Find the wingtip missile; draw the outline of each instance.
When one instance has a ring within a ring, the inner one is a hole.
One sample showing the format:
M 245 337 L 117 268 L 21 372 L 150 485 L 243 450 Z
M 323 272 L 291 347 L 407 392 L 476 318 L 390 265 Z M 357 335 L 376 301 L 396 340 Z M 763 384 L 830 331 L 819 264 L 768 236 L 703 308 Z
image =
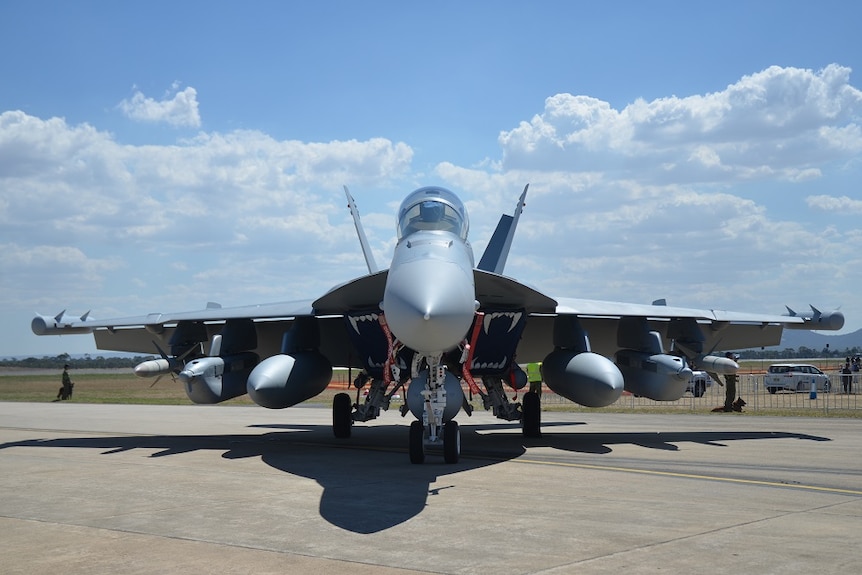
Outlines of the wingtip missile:
M 80 317 L 70 317 L 66 315 L 65 309 L 55 316 L 44 316 L 37 313 L 31 322 L 31 329 L 35 335 L 40 335 L 85 334 L 92 333 L 93 328 L 85 325 L 79 325 L 93 319 L 89 317 L 89 311 Z
M 789 324 L 784 327 L 792 329 L 823 330 L 836 331 L 841 329 L 844 325 L 845 318 L 842 312 L 837 309 L 830 312 L 824 312 L 809 303 L 810 312 L 798 313 L 785 304 L 789 317 L 802 318 L 803 324 Z

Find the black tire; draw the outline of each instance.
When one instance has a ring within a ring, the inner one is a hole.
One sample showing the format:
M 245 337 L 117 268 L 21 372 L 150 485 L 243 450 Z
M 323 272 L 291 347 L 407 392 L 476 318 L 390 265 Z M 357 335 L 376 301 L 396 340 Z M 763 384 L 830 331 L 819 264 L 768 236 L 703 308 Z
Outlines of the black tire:
M 699 398 L 703 396 L 705 392 L 705 383 L 699 381 L 695 383 L 693 394 L 695 398 Z
M 352 404 L 350 396 L 346 393 L 337 393 L 333 399 L 333 408 L 332 412 L 333 420 L 332 427 L 335 438 L 345 439 L 351 437 L 352 421 Z
M 455 420 L 450 420 L 444 425 L 443 440 L 444 461 L 450 464 L 454 464 L 459 461 L 460 453 L 460 432 L 459 425 Z
M 410 462 L 414 464 L 420 464 L 424 463 L 425 457 L 424 434 L 424 426 L 421 421 L 415 420 L 410 424 L 409 439 L 409 452 Z
M 536 438 L 541 437 L 541 401 L 539 395 L 534 392 L 527 392 L 524 396 L 522 406 L 522 433 L 524 437 L 531 437 Z
M 770 394 L 774 394 L 777 393 L 778 388 L 776 387 L 767 387 L 768 391 Z

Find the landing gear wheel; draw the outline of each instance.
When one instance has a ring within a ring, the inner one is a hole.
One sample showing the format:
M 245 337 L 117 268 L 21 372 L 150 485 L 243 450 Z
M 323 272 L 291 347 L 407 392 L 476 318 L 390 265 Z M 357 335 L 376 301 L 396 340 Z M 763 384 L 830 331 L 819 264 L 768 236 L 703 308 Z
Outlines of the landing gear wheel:
M 332 429 L 335 437 L 345 439 L 351 437 L 352 419 L 351 415 L 352 407 L 351 397 L 346 393 L 339 393 L 334 396 L 332 413 L 333 419 Z
M 420 464 L 424 463 L 425 457 L 424 434 L 424 425 L 419 420 L 411 422 L 409 436 L 409 452 L 410 462 L 414 464 Z
M 444 460 L 446 463 L 453 464 L 458 462 L 460 454 L 460 431 L 458 423 L 454 420 L 450 420 L 445 424 L 443 436 L 443 442 Z
M 522 407 L 522 433 L 524 437 L 531 437 L 536 438 L 541 437 L 541 405 L 539 395 L 534 392 L 528 392 L 524 395 Z

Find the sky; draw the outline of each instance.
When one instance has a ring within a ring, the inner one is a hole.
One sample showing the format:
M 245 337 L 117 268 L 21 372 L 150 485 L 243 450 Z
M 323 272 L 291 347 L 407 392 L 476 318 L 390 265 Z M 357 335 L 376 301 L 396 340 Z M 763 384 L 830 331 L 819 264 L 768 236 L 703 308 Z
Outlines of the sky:
M 367 270 L 341 187 L 347 184 L 356 201 L 378 264 L 385 265 L 395 246 L 395 212 L 402 199 L 417 187 L 440 184 L 462 197 L 470 215 L 470 239 L 478 260 L 501 213 L 512 213 L 523 186 L 531 184 L 505 273 L 552 295 L 645 303 L 664 297 L 669 305 L 774 314 L 816 306 L 845 312 L 845 333 L 862 328 L 862 126 L 862 4 L 839 1 L 548 1 L 540 2 L 474 1 L 163 2 L 1 0 L 0 16 L 0 356 L 98 353 L 91 336 L 36 337 L 29 328 L 33 314 L 84 313 L 100 318 L 200 309 L 211 301 L 227 306 L 314 298 Z

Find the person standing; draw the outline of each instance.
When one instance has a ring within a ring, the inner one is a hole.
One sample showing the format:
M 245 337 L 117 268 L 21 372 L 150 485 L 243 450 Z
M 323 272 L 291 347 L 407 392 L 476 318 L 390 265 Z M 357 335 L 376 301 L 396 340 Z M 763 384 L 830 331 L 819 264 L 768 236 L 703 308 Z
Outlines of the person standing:
M 725 412 L 733 412 L 733 404 L 736 398 L 736 392 L 738 377 L 737 373 L 729 373 L 725 375 L 725 400 L 723 410 Z M 724 357 L 735 361 L 733 354 L 731 352 L 727 352 Z
M 532 362 L 527 364 L 527 373 L 529 385 L 529 391 L 534 392 L 541 398 L 542 390 L 542 383 L 543 379 L 542 374 L 542 366 L 541 362 Z
M 58 393 L 58 399 L 64 400 L 71 399 L 73 387 L 74 385 L 71 380 L 68 370 L 70 366 L 65 363 L 63 372 L 61 378 L 62 385 Z
M 841 371 L 841 375 L 843 391 L 845 394 L 849 394 L 852 389 L 852 371 L 849 360 L 845 364 Z
M 852 394 L 853 384 L 857 384 L 857 390 L 858 388 L 858 374 L 860 370 L 860 363 L 862 363 L 858 355 L 853 358 L 851 364 L 852 379 L 851 384 L 850 391 Z

